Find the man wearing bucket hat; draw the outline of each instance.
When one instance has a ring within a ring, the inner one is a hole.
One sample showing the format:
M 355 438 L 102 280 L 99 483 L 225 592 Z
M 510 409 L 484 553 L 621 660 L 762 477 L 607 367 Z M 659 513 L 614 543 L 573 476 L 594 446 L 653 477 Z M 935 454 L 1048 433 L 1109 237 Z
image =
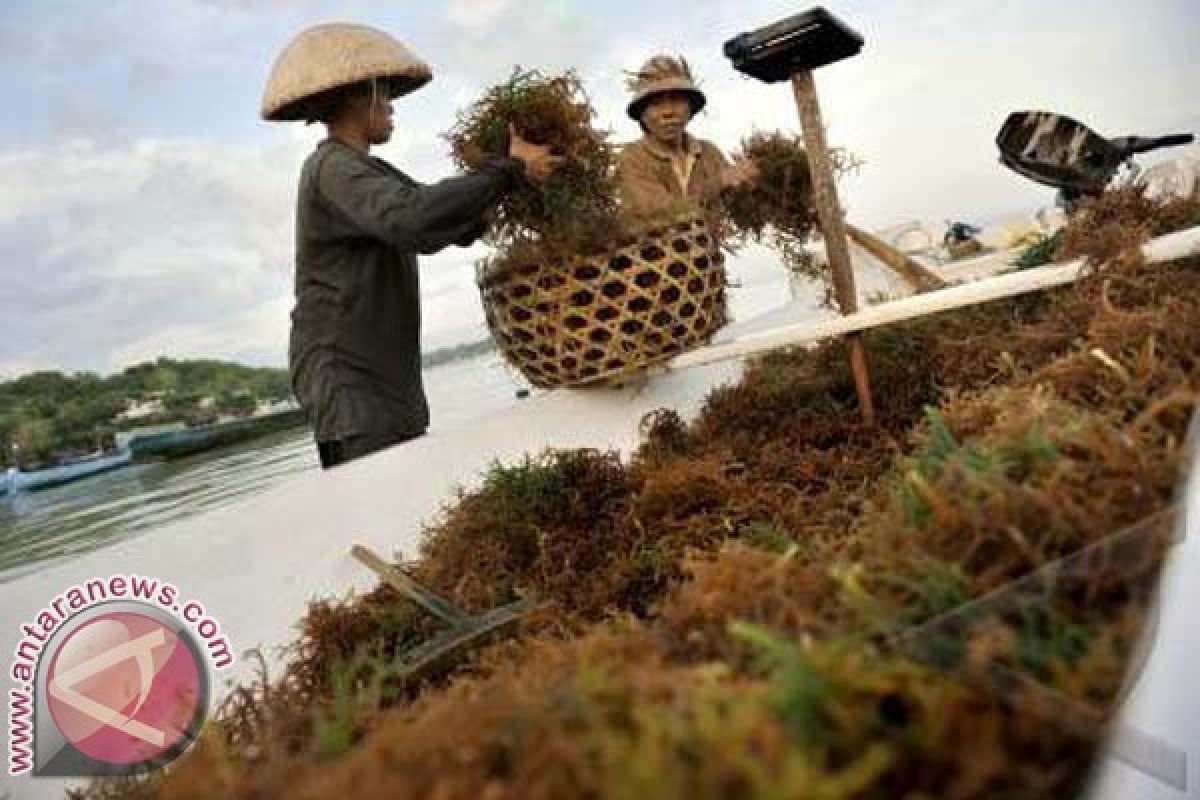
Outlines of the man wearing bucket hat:
M 671 213 L 688 204 L 714 211 L 724 187 L 754 179 L 757 172 L 750 162 L 731 165 L 715 144 L 689 135 L 686 130 L 688 123 L 706 104 L 706 98 L 696 85 L 687 62 L 681 58 L 659 55 L 651 58 L 632 76 L 629 83 L 633 96 L 627 107 L 627 114 L 640 124 L 644 134 L 641 139 L 625 146 L 619 156 L 617 173 L 622 211 L 628 220 L 635 222 Z
M 509 158 L 494 160 L 478 171 L 425 186 L 368 152 L 371 146 L 385 143 L 393 133 L 391 99 L 417 90 L 431 80 L 431 70 L 402 44 L 382 31 L 360 25 L 326 24 L 303 31 L 290 42 L 274 64 L 264 92 L 261 112 L 263 119 L 323 122 L 329 133 L 303 165 L 297 198 L 295 299 L 289 348 L 291 386 L 312 424 L 322 466 L 327 468 L 423 434 L 430 416 L 421 375 L 418 253 L 433 253 L 452 244 L 466 246 L 483 234 L 482 214 L 523 180 L 543 181 L 561 161 L 545 148 L 529 144 L 512 130 Z

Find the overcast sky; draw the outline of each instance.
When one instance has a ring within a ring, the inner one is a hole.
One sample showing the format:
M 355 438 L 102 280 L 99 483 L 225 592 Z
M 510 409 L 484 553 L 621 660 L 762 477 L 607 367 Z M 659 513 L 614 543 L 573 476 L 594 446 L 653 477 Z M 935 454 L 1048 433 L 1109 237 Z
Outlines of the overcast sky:
M 225 358 L 255 364 L 284 366 L 292 287 L 292 235 L 295 175 L 321 133 L 314 127 L 260 122 L 257 113 L 264 78 L 277 53 L 295 32 L 322 21 L 355 21 L 388 29 L 432 65 L 436 79 L 424 90 L 397 102 L 397 135 L 377 153 L 420 180 L 433 181 L 451 170 L 440 135 L 483 89 L 506 78 L 513 66 L 579 70 L 606 125 L 620 142 L 636 137 L 636 126 L 624 117 L 624 74 L 656 51 L 686 54 L 711 102 L 691 130 L 730 151 L 751 129 L 797 129 L 790 91 L 740 78 L 720 55 L 725 39 L 806 7 L 772 0 L 579 1 L 453 0 L 442 3 L 318 2 L 314 0 L 29 0 L 5 0 L 0 15 L 0 292 L 0 379 L 41 368 L 108 372 L 156 356 Z M 858 58 L 821 70 L 817 78 L 831 143 L 847 147 L 865 162 L 860 174 L 844 182 L 841 195 L 852 220 L 874 228 L 911 219 L 981 218 L 1047 203 L 1052 194 L 999 166 L 993 137 L 1009 110 L 1044 107 L 1073 115 L 1108 135 L 1200 129 L 1200 3 L 1195 0 L 1045 2 L 1041 0 L 830 0 L 826 6 L 864 34 L 867 46 Z M 452 249 L 421 261 L 426 350 L 486 335 L 471 264 L 484 251 Z

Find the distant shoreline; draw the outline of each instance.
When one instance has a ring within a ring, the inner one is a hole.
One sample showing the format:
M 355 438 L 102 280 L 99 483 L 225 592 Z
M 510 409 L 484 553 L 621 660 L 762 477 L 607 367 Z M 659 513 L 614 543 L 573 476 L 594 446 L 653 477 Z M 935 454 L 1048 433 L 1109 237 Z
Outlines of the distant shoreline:
M 42 469 L 90 455 L 114 450 L 117 434 L 137 427 L 178 424 L 191 428 L 209 426 L 222 421 L 258 417 L 295 404 L 286 367 L 254 367 L 213 359 L 179 360 L 160 356 L 156 361 L 140 363 L 105 376 L 92 372 L 34 371 L 0 383 L 0 468 Z M 495 351 L 495 343 L 489 338 L 431 350 L 422 355 L 422 367 L 430 368 L 476 358 Z

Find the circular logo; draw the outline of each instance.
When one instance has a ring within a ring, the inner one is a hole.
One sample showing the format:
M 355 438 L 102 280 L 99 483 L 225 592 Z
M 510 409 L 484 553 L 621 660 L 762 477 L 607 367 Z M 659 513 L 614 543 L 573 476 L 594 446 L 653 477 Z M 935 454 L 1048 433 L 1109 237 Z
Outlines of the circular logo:
M 185 630 L 153 616 L 132 611 L 113 611 L 88 618 L 64 638 L 50 661 L 45 683 L 49 713 L 65 741 L 89 758 L 115 766 L 135 767 L 170 760 L 187 748 L 202 724 L 207 702 L 207 682 L 200 656 Z

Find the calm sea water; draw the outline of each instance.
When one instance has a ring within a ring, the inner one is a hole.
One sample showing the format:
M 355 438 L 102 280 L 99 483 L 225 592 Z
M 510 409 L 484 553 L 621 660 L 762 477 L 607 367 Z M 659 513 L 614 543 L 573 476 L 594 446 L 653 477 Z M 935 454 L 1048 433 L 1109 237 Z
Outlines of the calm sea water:
M 168 522 L 225 505 L 267 489 L 297 474 L 320 469 L 309 429 L 303 428 L 169 462 L 131 466 L 53 489 L 0 498 L 0 583 L 54 560 L 64 559 L 154 530 Z M 506 369 L 496 354 L 428 369 L 425 378 L 434 428 L 454 427 L 518 402 L 514 393 L 522 384 Z

